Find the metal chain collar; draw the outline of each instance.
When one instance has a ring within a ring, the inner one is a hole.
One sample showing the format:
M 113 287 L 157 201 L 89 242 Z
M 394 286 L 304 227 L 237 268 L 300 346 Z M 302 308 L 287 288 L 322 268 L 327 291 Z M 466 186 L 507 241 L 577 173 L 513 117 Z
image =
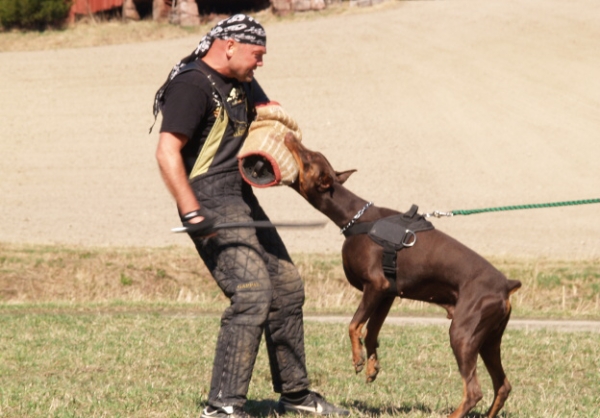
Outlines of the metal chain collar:
M 351 221 L 342 228 L 340 232 L 342 234 L 347 230 L 354 225 L 356 221 L 360 218 L 369 207 L 373 205 L 373 202 L 368 202 L 362 209 L 357 212 L 355 216 L 351 219 Z

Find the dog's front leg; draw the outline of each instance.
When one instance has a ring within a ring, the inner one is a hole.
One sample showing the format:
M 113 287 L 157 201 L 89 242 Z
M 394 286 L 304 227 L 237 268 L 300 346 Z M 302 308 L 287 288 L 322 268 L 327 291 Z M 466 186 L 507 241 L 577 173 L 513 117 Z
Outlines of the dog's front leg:
M 374 312 L 368 321 L 366 333 L 364 340 L 367 354 L 367 366 L 366 370 L 367 384 L 375 380 L 380 369 L 377 352 L 378 344 L 378 335 L 395 299 L 395 296 L 387 296 L 377 305 Z
M 365 322 L 355 322 L 355 319 L 358 313 L 358 310 L 355 314 L 353 319 L 350 324 L 349 329 L 349 335 L 351 343 L 352 356 L 352 360 L 355 371 L 357 374 L 363 370 L 365 362 L 365 356 L 363 352 L 363 348 L 361 340 L 361 332 Z
M 382 293 L 374 290 L 373 286 L 365 285 L 363 288 L 363 295 L 359 306 L 353 317 L 349 326 L 349 334 L 352 350 L 352 355 L 353 365 L 357 374 L 363 370 L 365 363 L 365 355 L 363 351 L 363 345 L 361 341 L 362 331 L 365 324 L 372 315 L 381 299 Z

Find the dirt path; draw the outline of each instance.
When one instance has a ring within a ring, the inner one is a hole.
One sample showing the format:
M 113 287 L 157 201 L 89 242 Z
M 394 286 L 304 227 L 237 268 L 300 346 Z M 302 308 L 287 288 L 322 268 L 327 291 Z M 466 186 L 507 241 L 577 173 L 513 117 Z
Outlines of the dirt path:
M 595 0 L 490 0 L 483 2 L 459 0 L 394 2 L 340 16 L 268 25 L 269 49 L 265 65 L 257 76 L 272 98 L 281 102 L 301 124 L 307 146 L 322 151 L 338 169 L 358 168 L 346 186 L 377 204 L 405 210 L 414 202 L 424 211 L 461 209 L 594 198 L 600 198 L 600 76 L 600 4 Z M 0 171 L 0 241 L 62 244 L 140 246 L 189 245 L 187 237 L 168 232 L 178 224 L 173 205 L 159 177 L 153 155 L 158 129 L 149 136 L 152 96 L 173 63 L 193 49 L 202 33 L 185 39 L 93 48 L 0 54 L 1 123 L 2 129 Z M 485 255 L 530 257 L 587 258 L 600 256 L 600 205 L 474 215 L 437 220 L 434 224 Z M 287 188 L 257 191 L 272 220 L 319 220 L 323 217 Z M 331 223 L 324 230 L 281 231 L 292 252 L 338 252 L 343 239 Z

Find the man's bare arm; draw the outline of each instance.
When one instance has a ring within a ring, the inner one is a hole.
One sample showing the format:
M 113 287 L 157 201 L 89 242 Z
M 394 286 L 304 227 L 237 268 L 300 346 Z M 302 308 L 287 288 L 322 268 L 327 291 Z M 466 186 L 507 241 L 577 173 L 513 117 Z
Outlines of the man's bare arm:
M 183 161 L 181 154 L 181 150 L 188 140 L 187 136 L 175 133 L 163 132 L 159 136 L 159 141 L 156 152 L 156 157 L 162 177 L 168 189 L 174 198 L 181 214 L 185 214 L 199 209 L 200 206 L 189 184 Z

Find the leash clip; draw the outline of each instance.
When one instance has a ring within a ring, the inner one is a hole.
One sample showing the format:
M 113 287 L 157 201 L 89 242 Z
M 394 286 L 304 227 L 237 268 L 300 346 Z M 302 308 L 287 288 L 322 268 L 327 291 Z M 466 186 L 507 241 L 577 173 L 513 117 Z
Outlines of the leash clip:
M 437 218 L 446 217 L 450 217 L 454 216 L 454 214 L 451 210 L 450 212 L 434 211 L 434 212 L 424 214 L 423 216 L 427 218 L 432 217 L 432 216 Z

